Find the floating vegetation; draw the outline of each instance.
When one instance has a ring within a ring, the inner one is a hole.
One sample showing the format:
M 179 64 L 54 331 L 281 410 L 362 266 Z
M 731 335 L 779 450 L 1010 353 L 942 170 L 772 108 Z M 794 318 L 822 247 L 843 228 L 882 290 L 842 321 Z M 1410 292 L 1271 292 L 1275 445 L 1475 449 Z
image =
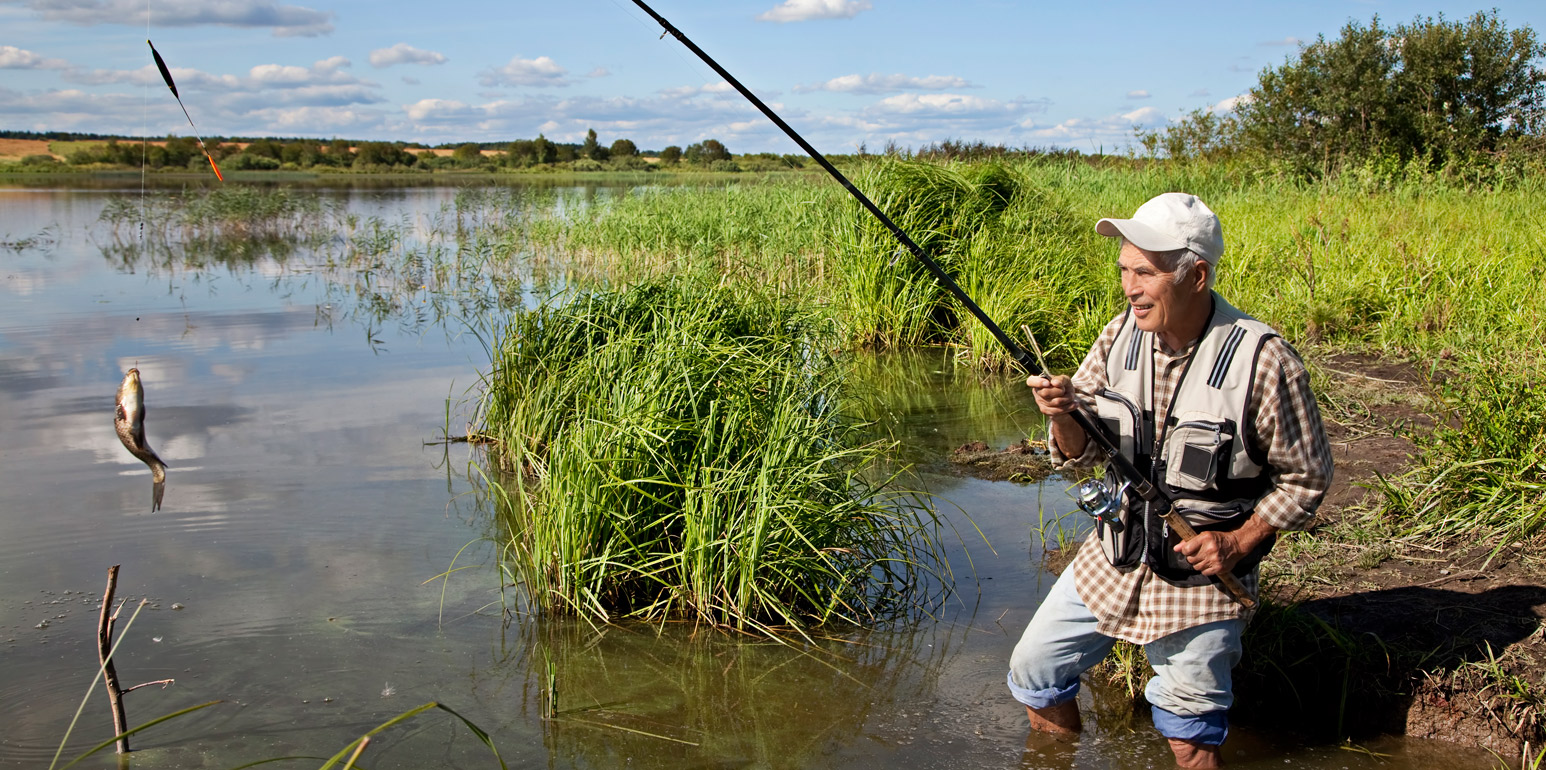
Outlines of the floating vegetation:
M 933 541 L 938 523 L 925 503 L 874 471 L 890 444 L 868 440 L 865 426 L 847 416 L 844 371 L 829 355 L 835 341 L 829 324 L 791 304 L 757 292 L 678 281 L 646 283 L 627 290 L 591 292 L 514 317 L 500 338 L 481 404 L 481 430 L 494 439 L 489 487 L 503 515 L 506 568 L 532 607 L 606 621 L 627 617 L 660 621 L 684 617 L 717 626 L 762 633 L 834 622 L 866 623 L 883 614 L 927 604 L 927 578 L 944 569 Z
M 48 248 L 53 246 L 57 239 L 58 226 L 50 225 L 29 236 L 14 237 L 7 233 L 4 237 L 0 237 L 0 249 L 16 252 L 20 252 L 36 248 Z

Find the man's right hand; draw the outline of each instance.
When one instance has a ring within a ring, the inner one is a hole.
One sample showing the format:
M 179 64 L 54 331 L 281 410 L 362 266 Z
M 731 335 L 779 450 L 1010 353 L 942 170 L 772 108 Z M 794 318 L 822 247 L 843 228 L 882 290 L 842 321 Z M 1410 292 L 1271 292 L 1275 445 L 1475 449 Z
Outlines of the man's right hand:
M 1025 383 L 1032 389 L 1039 410 L 1046 415 L 1055 416 L 1072 412 L 1076 407 L 1074 387 L 1070 377 L 1065 375 L 1031 375 Z
M 1050 418 L 1052 440 L 1058 449 L 1067 458 L 1077 458 L 1084 452 L 1088 439 L 1085 433 L 1069 415 L 1077 408 L 1078 404 L 1075 399 L 1075 390 L 1070 377 L 1065 375 L 1031 375 L 1025 383 L 1031 388 L 1039 410 Z

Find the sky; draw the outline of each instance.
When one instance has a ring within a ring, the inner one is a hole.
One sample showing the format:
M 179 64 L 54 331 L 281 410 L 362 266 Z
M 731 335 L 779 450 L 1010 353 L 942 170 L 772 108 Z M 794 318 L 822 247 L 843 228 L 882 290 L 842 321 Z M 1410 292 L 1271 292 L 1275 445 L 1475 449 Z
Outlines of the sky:
M 154 68 L 147 37 L 165 58 L 200 135 L 306 137 L 439 143 L 533 138 L 579 143 L 592 128 L 604 145 L 625 137 L 645 151 L 717 138 L 733 152 L 799 153 L 799 148 L 712 71 L 629 0 L 442 0 L 0 0 L 0 129 L 165 136 L 193 131 Z M 1002 0 L 652 0 L 657 11 L 767 103 L 820 151 L 836 154 L 953 140 L 1118 153 L 1132 146 L 1134 126 L 1153 131 L 1197 109 L 1228 109 L 1267 67 L 1280 66 L 1320 34 L 1333 39 L 1349 21 L 1391 25 L 1423 16 L 1459 20 L 1494 6 L 1509 28 L 1529 26 L 1546 37 L 1546 1 L 1505 0 L 1479 5 L 1436 0 L 1235 0 L 1231 2 L 1009 2 Z

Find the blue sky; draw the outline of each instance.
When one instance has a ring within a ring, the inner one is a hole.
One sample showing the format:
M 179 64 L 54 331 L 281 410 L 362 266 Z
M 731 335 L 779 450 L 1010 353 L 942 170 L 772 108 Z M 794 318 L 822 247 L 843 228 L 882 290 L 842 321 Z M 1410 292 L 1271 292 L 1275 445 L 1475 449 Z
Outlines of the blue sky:
M 680 44 L 669 37 L 629 0 L 402 2 L 398 0 L 0 0 L 0 129 L 188 134 L 187 122 L 155 72 L 145 40 L 148 34 L 171 67 L 186 106 L 204 135 L 301 136 L 440 142 L 546 137 L 578 142 L 594 127 L 603 143 L 629 137 L 645 150 L 717 138 L 735 152 L 798 152 L 798 148 Z M 1334 37 L 1349 20 L 1401 23 L 1420 15 L 1461 19 L 1490 6 L 1431 0 L 1045 3 L 992 0 L 656 0 L 652 6 L 766 101 L 820 150 L 837 154 L 894 143 L 912 148 L 947 139 L 1112 152 L 1130 145 L 1133 125 L 1155 128 L 1194 109 L 1227 105 L 1251 86 L 1264 66 L 1278 65 L 1318 34 Z M 1529 26 L 1546 36 L 1546 1 L 1495 3 L 1509 27 Z

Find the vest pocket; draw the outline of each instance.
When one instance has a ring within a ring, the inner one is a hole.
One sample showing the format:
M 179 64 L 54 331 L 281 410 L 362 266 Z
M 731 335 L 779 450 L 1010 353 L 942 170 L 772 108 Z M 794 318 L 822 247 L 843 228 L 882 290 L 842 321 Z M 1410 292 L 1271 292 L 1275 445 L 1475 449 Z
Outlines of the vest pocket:
M 1097 416 L 1112 436 L 1118 440 L 1120 452 L 1131 461 L 1136 461 L 1138 454 L 1148 454 L 1149 450 L 1144 444 L 1143 425 L 1138 407 L 1120 393 L 1107 389 L 1097 394 L 1094 405 Z
M 1229 422 L 1207 419 L 1188 419 L 1181 422 L 1172 429 L 1166 441 L 1166 483 L 1173 488 L 1196 491 L 1216 489 L 1222 466 L 1229 461 L 1233 439 L 1233 426 Z

